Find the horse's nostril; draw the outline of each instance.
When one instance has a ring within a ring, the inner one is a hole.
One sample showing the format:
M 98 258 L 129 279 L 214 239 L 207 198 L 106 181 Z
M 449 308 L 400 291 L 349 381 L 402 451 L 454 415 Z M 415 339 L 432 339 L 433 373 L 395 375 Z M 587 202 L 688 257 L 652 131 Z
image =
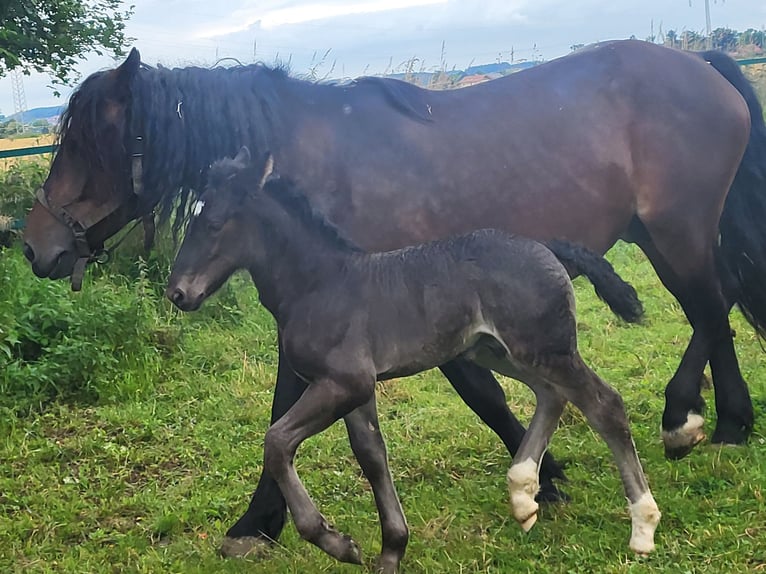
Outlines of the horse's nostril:
M 23 253 L 26 258 L 29 262 L 34 262 L 35 256 L 34 250 L 32 248 L 28 243 L 24 243 L 23 248 Z

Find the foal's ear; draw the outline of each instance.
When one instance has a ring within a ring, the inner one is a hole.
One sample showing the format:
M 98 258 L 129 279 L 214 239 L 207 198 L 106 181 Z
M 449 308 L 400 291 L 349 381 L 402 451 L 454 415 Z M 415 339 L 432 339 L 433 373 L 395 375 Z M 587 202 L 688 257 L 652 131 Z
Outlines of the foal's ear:
M 249 148 L 246 146 L 242 146 L 237 154 L 234 159 L 234 163 L 235 162 L 244 166 L 248 166 L 251 161 L 251 156 Z

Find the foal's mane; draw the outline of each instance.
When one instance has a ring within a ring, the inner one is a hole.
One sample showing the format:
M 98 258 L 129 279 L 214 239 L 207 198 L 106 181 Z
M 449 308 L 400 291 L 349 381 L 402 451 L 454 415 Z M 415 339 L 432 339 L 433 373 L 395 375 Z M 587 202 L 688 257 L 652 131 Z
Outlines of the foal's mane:
M 262 166 L 244 168 L 229 158 L 224 158 L 212 164 L 208 177 L 208 189 L 218 190 L 229 184 L 237 195 L 250 194 L 250 201 L 260 201 L 258 195 L 263 194 L 274 200 L 279 207 L 297 220 L 298 224 L 319 235 L 334 247 L 346 252 L 364 253 L 363 249 L 349 238 L 322 213 L 313 206 L 298 184 L 289 178 L 276 176 L 268 177 L 260 190 L 255 191 L 263 176 Z

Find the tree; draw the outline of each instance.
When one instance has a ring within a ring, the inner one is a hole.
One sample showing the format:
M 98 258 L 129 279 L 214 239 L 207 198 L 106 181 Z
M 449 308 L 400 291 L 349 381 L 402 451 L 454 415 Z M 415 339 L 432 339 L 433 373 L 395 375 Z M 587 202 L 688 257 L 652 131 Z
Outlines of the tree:
M 25 73 L 33 70 L 50 75 L 55 83 L 65 84 L 76 78 L 75 66 L 77 59 L 92 51 L 98 54 L 110 53 L 117 57 L 122 56 L 124 47 L 131 40 L 124 35 L 125 24 L 134 11 L 132 6 L 122 10 L 122 0 L 1 0 L 0 8 L 0 77 L 17 68 L 21 68 Z
M 738 42 L 738 33 L 732 29 L 726 28 L 716 28 L 711 32 L 712 42 L 712 47 L 717 50 L 728 52 L 731 52 L 736 50 Z

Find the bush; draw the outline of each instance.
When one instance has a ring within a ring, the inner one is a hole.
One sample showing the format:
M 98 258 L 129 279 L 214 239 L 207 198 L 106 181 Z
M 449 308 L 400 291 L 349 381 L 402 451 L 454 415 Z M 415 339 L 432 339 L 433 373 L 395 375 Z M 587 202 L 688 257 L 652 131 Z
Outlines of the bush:
M 16 219 L 22 219 L 33 205 L 35 190 L 41 186 L 46 178 L 49 166 L 47 161 L 39 159 L 33 160 L 21 161 L 11 164 L 6 170 L 0 170 L 0 214 Z
M 0 283 L 4 286 L 0 304 L 0 407 L 19 414 L 38 408 L 55 398 L 84 400 L 115 399 L 150 389 L 161 367 L 161 353 L 170 343 L 162 327 L 161 312 L 148 281 L 144 276 L 131 283 L 118 277 L 95 277 L 81 293 L 71 293 L 68 283 L 35 279 L 18 250 L 0 251 Z

